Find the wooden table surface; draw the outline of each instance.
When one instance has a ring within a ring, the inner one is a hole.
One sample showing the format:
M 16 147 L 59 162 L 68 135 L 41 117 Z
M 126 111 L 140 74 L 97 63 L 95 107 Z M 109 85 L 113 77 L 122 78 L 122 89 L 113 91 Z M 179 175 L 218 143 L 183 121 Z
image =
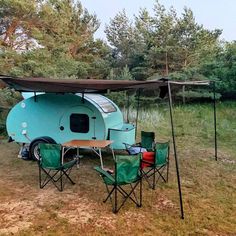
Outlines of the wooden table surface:
M 114 142 L 110 140 L 72 140 L 62 144 L 63 146 L 68 147 L 93 147 L 104 148 L 108 146 L 112 143 Z

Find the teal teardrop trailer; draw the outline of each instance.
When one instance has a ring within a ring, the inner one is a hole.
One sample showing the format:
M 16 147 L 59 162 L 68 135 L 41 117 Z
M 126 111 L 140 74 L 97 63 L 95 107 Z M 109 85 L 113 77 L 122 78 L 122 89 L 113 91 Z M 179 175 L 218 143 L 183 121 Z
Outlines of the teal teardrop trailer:
M 135 126 L 124 122 L 122 113 L 116 104 L 106 97 L 98 94 L 85 94 L 59 93 L 50 93 L 32 94 L 20 102 L 12 108 L 8 115 L 6 125 L 9 137 L 16 142 L 24 144 L 29 144 L 29 150 L 32 158 L 37 159 L 38 157 L 38 144 L 42 142 L 51 143 L 57 143 L 61 144 L 74 139 L 85 140 L 113 140 L 112 149 L 124 149 L 124 143 L 135 144 Z

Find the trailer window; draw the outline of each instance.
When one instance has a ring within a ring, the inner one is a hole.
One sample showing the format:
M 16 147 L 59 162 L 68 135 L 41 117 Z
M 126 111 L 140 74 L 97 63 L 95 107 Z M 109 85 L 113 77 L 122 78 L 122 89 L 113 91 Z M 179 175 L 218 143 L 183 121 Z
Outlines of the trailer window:
M 89 131 L 89 119 L 88 115 L 84 114 L 71 114 L 70 119 L 70 128 L 72 132 L 83 133 L 88 133 Z
M 116 108 L 112 102 L 106 98 L 97 94 L 86 94 L 86 97 L 90 99 L 98 105 L 103 111 L 103 112 L 108 113 L 115 112 L 116 110 Z

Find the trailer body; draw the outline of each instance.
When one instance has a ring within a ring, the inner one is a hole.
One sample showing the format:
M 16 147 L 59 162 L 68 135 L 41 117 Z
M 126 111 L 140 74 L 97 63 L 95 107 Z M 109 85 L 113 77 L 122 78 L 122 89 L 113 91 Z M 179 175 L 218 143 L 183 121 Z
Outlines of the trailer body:
M 70 140 L 76 139 L 81 140 L 113 140 L 112 148 L 117 149 L 124 149 L 124 145 L 123 142 L 131 144 L 135 143 L 135 129 L 134 125 L 125 123 L 121 112 L 117 105 L 109 99 L 99 94 L 83 94 L 59 93 L 44 93 L 31 96 L 24 96 L 28 97 L 20 102 L 12 108 L 8 115 L 6 124 L 8 135 L 15 141 L 21 143 L 30 143 L 42 137 L 46 137 L 56 143 L 62 144 Z

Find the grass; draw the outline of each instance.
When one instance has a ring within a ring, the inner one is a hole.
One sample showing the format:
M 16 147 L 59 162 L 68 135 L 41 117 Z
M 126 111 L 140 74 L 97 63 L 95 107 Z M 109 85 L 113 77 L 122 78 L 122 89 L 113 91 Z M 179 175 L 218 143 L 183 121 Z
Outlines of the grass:
M 53 186 L 49 186 L 42 190 L 38 189 L 38 170 L 35 162 L 21 160 L 16 158 L 18 150 L 17 144 L 1 141 L 0 146 L 1 150 L 0 157 L 0 212 L 1 221 L 0 226 L 0 233 L 23 235 L 164 235 L 236 235 L 236 145 L 236 103 L 219 103 L 217 107 L 217 121 L 219 140 L 219 162 L 214 161 L 213 112 L 209 105 L 198 105 L 174 106 L 177 147 L 180 169 L 185 215 L 184 221 L 180 219 L 177 185 L 172 147 L 170 165 L 170 178 L 168 184 L 160 184 L 155 191 L 149 189 L 145 182 L 143 194 L 143 207 L 139 209 L 129 202 L 125 205 L 117 215 L 112 214 L 109 203 L 103 204 L 102 201 L 105 195 L 104 185 L 92 168 L 99 163 L 99 159 L 91 155 L 86 155 L 81 161 L 81 168 L 73 171 L 72 176 L 76 182 L 75 186 L 67 185 L 61 194 Z M 148 110 L 140 112 L 138 130 L 155 131 L 158 140 L 171 139 L 169 124 L 168 108 L 161 107 L 155 111 Z M 104 155 L 105 166 L 112 167 L 110 155 Z M 135 112 L 131 112 L 130 119 L 134 120 Z

